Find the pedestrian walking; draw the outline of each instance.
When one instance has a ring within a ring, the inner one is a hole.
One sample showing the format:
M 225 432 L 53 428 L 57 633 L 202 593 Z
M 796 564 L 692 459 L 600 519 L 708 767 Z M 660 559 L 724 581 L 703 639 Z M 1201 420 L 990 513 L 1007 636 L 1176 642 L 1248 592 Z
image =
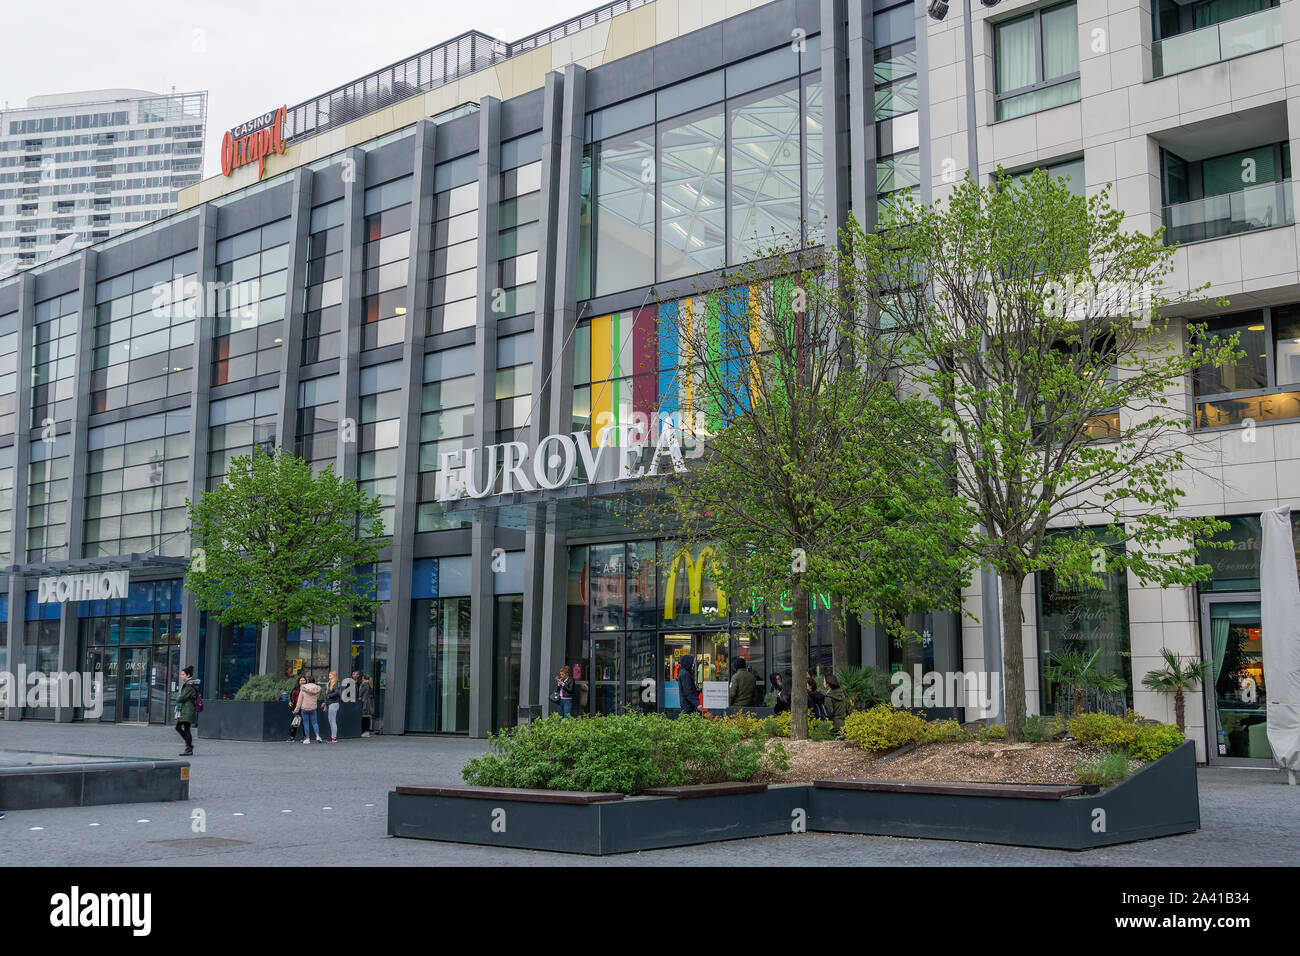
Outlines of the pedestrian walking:
M 361 675 L 360 672 L 354 671 L 352 676 L 356 690 L 358 701 L 361 705 L 362 738 L 371 737 L 371 727 L 373 715 L 373 690 L 369 675 Z
M 182 684 L 176 700 L 175 729 L 185 742 L 185 750 L 179 755 L 184 756 L 193 755 L 193 739 L 191 729 L 196 717 L 196 702 L 198 694 L 199 682 L 194 675 L 194 666 L 188 665 L 182 669 Z
M 303 745 L 310 744 L 313 734 L 317 742 L 324 742 L 320 736 L 319 719 L 317 711 L 319 699 L 322 691 L 320 685 L 310 681 L 300 686 L 298 699 L 294 712 L 301 715 L 304 735 Z
M 678 679 L 680 715 L 694 714 L 700 712 L 699 689 L 694 676 L 694 656 L 686 655 L 681 658 L 678 673 Z
M 295 685 L 289 693 L 288 704 L 291 711 L 291 718 L 288 738 L 288 742 L 296 742 L 299 728 L 303 722 L 301 717 L 297 712 L 297 704 L 301 689 L 307 682 L 307 677 L 300 674 Z
M 756 680 L 752 672 L 748 669 L 746 660 L 742 657 L 736 657 L 732 663 L 732 676 L 729 687 L 729 705 L 738 707 L 754 706 L 757 686 Z
M 829 718 L 832 722 L 834 735 L 839 736 L 842 732 L 848 708 L 846 694 L 841 688 L 838 680 L 832 673 L 824 676 L 823 681 L 827 689 L 824 698 L 823 704 Z
M 563 718 L 571 717 L 572 715 L 575 686 L 570 665 L 563 665 L 556 677 L 556 689 L 552 695 L 552 701 L 557 704 L 559 714 Z
M 337 742 L 337 726 L 338 714 L 342 700 L 342 690 L 337 671 L 329 671 L 328 684 L 325 698 L 330 732 L 331 736 L 327 739 L 329 743 Z

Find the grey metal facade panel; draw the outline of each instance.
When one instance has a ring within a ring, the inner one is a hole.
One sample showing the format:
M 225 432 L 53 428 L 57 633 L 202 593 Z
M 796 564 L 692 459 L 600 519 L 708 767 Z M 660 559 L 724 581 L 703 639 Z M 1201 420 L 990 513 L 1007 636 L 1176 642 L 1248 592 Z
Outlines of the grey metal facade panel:
M 72 430 L 66 536 L 69 558 L 81 558 L 85 506 L 88 423 L 90 415 L 91 387 L 94 350 L 87 345 L 95 340 L 96 313 L 95 300 L 97 254 L 92 248 L 82 252 L 80 267 L 80 276 L 78 345 L 74 361 L 75 407 Z M 70 639 L 75 643 L 75 632 Z
M 542 118 L 545 99 L 545 88 L 543 87 L 502 102 L 501 109 L 501 138 L 502 142 L 539 131 L 543 128 Z
M 803 29 L 806 35 L 817 32 L 819 19 L 801 19 L 797 0 L 776 0 L 758 9 L 734 16 L 723 21 L 722 60 L 728 63 L 744 59 L 794 42 L 796 29 Z
M 110 278 L 176 255 L 196 249 L 198 241 L 198 216 L 193 216 L 184 221 L 129 242 L 124 241 L 105 249 L 99 250 L 98 274 L 101 279 Z
M 475 337 L 475 332 L 473 328 L 459 329 L 426 337 L 424 348 L 425 352 L 439 351 L 464 345 L 473 344 Z
M 724 62 L 723 48 L 724 36 L 723 24 L 719 23 L 682 36 L 654 48 L 652 79 L 655 89 L 719 68 Z
M 585 110 L 594 111 L 652 91 L 656 88 L 654 73 L 655 49 L 650 49 L 633 54 L 588 72 L 588 95 Z
M 222 206 L 218 239 L 223 239 L 289 216 L 292 212 L 295 177 L 290 176 L 287 181 L 248 197 Z
M 479 139 L 479 119 L 477 114 L 471 114 L 440 124 L 435 153 L 437 163 L 442 163 L 468 154 L 477 152 Z
M 342 176 L 326 172 L 332 170 L 332 166 L 314 172 L 313 191 L 313 207 L 327 204 L 343 197 L 345 185 Z
M 445 531 L 416 533 L 413 553 L 415 558 L 423 558 L 449 556 L 461 556 L 469 554 L 471 545 L 470 533 L 468 529 L 455 529 Z
M 387 144 L 377 149 L 367 152 L 367 188 L 385 183 L 403 176 L 411 175 L 413 170 L 413 161 L 411 136 Z
M 415 129 L 411 162 L 413 171 L 413 213 L 408 254 L 409 279 L 406 293 L 407 325 L 402 351 L 402 404 L 404 413 L 399 424 L 397 480 L 391 546 L 392 575 L 391 579 L 392 627 L 388 641 L 394 661 L 409 661 L 413 556 L 419 509 L 419 462 L 424 354 L 424 317 L 429 303 L 431 260 L 426 251 L 433 246 L 434 188 L 437 125 L 422 120 Z M 385 708 L 385 731 L 405 732 L 407 676 L 404 666 L 390 669 Z
M 290 235 L 288 254 L 289 263 L 280 360 L 280 387 L 278 398 L 276 435 L 278 447 L 294 448 L 296 436 L 298 384 L 301 372 L 302 344 L 305 315 L 305 296 L 314 174 L 309 169 L 301 168 L 295 172 L 292 185 Z
M 37 303 L 77 290 L 80 284 L 82 256 L 84 250 L 68 257 L 67 261 L 42 273 L 30 276 L 34 284 L 34 298 Z
M 846 157 L 850 163 L 849 180 L 851 212 L 866 231 L 873 231 L 876 223 L 875 128 L 874 96 L 850 96 L 848 102 L 849 149 Z M 869 0 L 847 0 L 848 27 L 846 36 L 849 90 L 874 89 L 874 69 L 873 14 Z

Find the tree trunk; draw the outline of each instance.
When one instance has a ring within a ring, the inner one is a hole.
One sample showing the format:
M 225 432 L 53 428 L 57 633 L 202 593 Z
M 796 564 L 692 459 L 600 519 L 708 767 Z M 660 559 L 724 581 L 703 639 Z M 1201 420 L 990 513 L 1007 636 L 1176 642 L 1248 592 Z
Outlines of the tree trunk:
M 831 602 L 830 613 L 832 632 L 832 670 L 837 671 L 849 665 L 848 649 L 842 599 L 836 596 Z
M 792 590 L 793 624 L 791 647 L 792 656 L 790 682 L 791 718 L 791 739 L 803 740 L 808 738 L 808 699 L 805 675 L 809 669 L 808 662 L 809 600 L 808 591 L 801 574 L 796 579 Z
M 1024 576 L 1004 573 L 999 577 L 1002 589 L 1001 608 L 1003 639 L 1003 678 L 1006 738 L 1008 742 L 1022 742 L 1026 713 L 1026 700 L 1021 615 L 1021 592 Z
M 1175 687 L 1175 703 L 1176 723 L 1180 731 L 1185 734 L 1185 701 L 1183 687 Z
M 1083 712 L 1084 702 L 1084 687 L 1082 683 L 1076 683 L 1074 687 L 1073 699 L 1072 716 L 1078 716 Z
M 293 676 L 287 673 L 286 659 L 287 653 L 287 623 L 282 621 L 276 623 L 276 641 L 274 657 L 271 663 L 272 673 L 276 673 L 280 677 L 286 677 Z

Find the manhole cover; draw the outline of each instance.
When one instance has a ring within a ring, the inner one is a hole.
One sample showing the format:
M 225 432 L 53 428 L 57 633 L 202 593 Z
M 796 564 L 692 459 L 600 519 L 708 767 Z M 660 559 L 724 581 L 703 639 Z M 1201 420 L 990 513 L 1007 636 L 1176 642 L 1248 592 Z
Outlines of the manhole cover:
M 214 837 L 196 837 L 167 840 L 149 841 L 154 844 L 181 849 L 197 849 L 218 848 L 248 845 L 248 841 L 244 841 Z

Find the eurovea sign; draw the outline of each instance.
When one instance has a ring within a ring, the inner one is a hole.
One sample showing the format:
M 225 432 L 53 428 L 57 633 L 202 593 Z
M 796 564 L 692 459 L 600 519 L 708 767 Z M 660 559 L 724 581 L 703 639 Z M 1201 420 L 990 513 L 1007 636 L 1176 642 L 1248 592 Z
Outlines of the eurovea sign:
M 523 441 L 507 442 L 486 447 L 443 452 L 439 456 L 439 473 L 436 495 L 438 501 L 449 501 L 464 497 L 480 499 L 493 494 L 499 476 L 501 494 L 559 489 L 571 483 L 581 461 L 584 484 L 596 484 L 613 467 L 615 480 L 636 479 L 658 475 L 661 459 L 668 458 L 675 473 L 686 472 L 680 431 L 676 426 L 664 424 L 653 445 L 644 441 L 615 447 L 607 440 L 611 433 L 637 430 L 635 425 L 608 426 L 598 433 L 599 439 L 594 448 L 587 430 L 547 435 L 531 451 Z
M 263 177 L 265 157 L 273 153 L 283 154 L 285 150 L 283 128 L 287 113 L 287 107 L 283 106 L 278 109 L 246 122 L 225 133 L 222 143 L 221 158 L 223 176 L 229 176 L 237 169 L 256 161 L 258 165 L 258 180 Z
M 129 582 L 129 571 L 121 571 L 84 573 L 40 578 L 38 588 L 38 603 L 43 604 L 95 600 L 122 599 L 127 597 Z

